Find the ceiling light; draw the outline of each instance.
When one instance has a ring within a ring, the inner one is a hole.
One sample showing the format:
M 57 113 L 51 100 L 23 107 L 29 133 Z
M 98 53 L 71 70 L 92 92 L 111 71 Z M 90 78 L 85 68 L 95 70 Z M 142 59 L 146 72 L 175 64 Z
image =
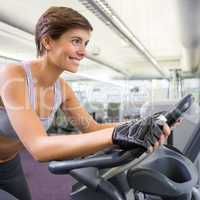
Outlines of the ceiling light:
M 168 70 L 163 67 L 160 66 L 156 60 L 150 53 L 146 48 L 137 38 L 129 28 L 120 18 L 116 13 L 108 4 L 105 0 L 79 0 L 82 4 L 96 16 L 108 26 L 121 37 L 124 41 L 129 43 L 131 47 L 137 48 L 144 56 L 164 78 L 169 78 L 169 74 Z

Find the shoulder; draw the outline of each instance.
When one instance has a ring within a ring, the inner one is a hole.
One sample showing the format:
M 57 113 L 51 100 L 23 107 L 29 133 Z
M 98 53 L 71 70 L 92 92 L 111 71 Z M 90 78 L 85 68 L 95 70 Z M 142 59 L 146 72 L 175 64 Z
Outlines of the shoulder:
M 2 66 L 0 70 L 0 91 L 3 87 L 5 90 L 5 86 L 7 89 L 7 86 L 20 85 L 25 85 L 26 75 L 24 70 L 21 64 L 11 64 L 3 66 Z
M 7 81 L 11 81 L 13 82 L 18 81 L 18 83 L 20 79 L 22 80 L 26 79 L 26 74 L 21 64 L 11 64 L 3 66 L 0 69 L 0 86 L 7 83 L 5 82 Z
M 12 105 L 16 104 L 17 101 L 21 106 L 22 101 L 24 104 L 24 102 L 27 97 L 27 89 L 26 74 L 21 64 L 11 64 L 3 66 L 0 70 L 0 95 L 1 99 L 4 99 L 4 106 L 6 101 L 8 104 Z
M 13 76 L 18 77 L 25 77 L 26 75 L 24 70 L 22 66 L 22 64 L 7 64 L 9 65 L 2 66 L 0 70 L 0 78 L 4 78 L 6 77 L 8 78 Z

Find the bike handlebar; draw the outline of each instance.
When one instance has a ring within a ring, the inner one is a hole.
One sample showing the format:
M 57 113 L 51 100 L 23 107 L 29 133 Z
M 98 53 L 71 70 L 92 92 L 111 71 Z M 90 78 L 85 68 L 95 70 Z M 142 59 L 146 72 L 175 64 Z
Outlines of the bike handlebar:
M 118 150 L 114 151 L 109 154 L 99 155 L 95 155 L 91 156 L 81 159 L 68 160 L 60 161 L 52 161 L 50 162 L 48 167 L 51 172 L 55 174 L 65 174 L 74 169 L 89 167 L 105 168 L 114 167 L 125 164 L 140 156 L 144 151 L 144 150 L 139 147 L 132 150 L 127 151 L 123 150 Z M 174 124 L 181 116 L 184 112 L 188 110 L 192 104 L 193 100 L 194 100 L 193 96 L 190 94 L 180 100 L 174 109 L 173 109 L 165 115 L 167 121 L 166 123 L 170 126 Z

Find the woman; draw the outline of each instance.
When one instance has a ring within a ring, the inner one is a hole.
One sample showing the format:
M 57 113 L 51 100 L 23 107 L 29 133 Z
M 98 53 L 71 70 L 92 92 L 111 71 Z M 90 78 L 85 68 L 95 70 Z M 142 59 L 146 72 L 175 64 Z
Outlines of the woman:
M 141 120 L 137 123 L 131 122 L 117 126 L 110 124 L 97 124 L 80 104 L 71 88 L 63 79 L 59 78 L 60 74 L 64 71 L 77 72 L 80 61 L 85 57 L 87 45 L 93 28 L 87 20 L 77 12 L 72 9 L 64 7 L 51 7 L 40 17 L 36 26 L 35 39 L 38 56 L 36 59 L 18 64 L 13 64 L 3 67 L 0 72 L 0 97 L 1 103 L 0 116 L 0 189 L 4 190 L 21 200 L 27 200 L 31 199 L 21 166 L 18 153 L 22 148 L 26 148 L 37 161 L 44 161 L 69 159 L 90 154 L 115 144 L 121 146 L 121 148 L 133 148 L 139 145 L 151 151 L 159 146 L 167 137 L 170 133 L 170 128 L 163 122 L 161 127 L 160 121 L 155 116 Z M 83 134 L 75 135 L 66 135 L 48 136 L 46 131 L 50 126 L 56 111 L 59 107 L 72 119 Z

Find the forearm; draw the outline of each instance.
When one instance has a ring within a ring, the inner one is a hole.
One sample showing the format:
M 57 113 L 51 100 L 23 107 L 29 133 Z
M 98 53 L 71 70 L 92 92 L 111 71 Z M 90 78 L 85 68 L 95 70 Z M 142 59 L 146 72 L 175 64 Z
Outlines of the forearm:
M 120 124 L 118 123 L 104 123 L 102 124 L 98 124 L 98 130 L 100 130 L 110 128 L 114 128 Z
M 131 120 L 127 121 L 129 120 L 123 121 L 112 123 L 103 123 L 101 124 L 97 123 L 97 129 L 99 130 L 107 128 L 114 128 L 122 124 L 127 123 L 131 121 L 134 122 L 132 121 L 136 122 L 140 119 L 133 119 Z
M 80 130 L 82 133 L 88 133 L 98 131 L 105 129 L 111 128 L 115 128 L 115 127 L 120 124 L 117 123 L 97 123 L 96 121 L 92 121 L 92 123 L 91 123 L 87 126 L 82 126 Z
M 84 134 L 72 135 L 68 135 L 48 136 L 40 138 L 41 139 L 36 142 L 34 149 L 30 150 L 35 159 L 41 161 L 59 160 L 68 159 L 72 159 L 76 157 L 89 155 L 112 145 L 112 136 L 113 128 L 108 128 L 110 129 L 106 129 L 94 132 Z

